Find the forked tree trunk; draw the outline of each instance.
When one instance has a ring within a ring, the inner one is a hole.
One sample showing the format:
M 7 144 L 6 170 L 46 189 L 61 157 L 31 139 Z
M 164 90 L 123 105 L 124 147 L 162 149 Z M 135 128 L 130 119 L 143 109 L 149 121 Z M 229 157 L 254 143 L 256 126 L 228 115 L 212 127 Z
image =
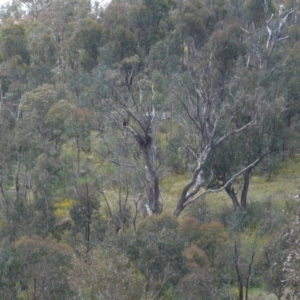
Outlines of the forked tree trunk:
M 191 203 L 193 202 L 193 198 L 199 191 L 203 182 L 202 181 L 202 177 L 201 177 L 203 170 L 205 164 L 212 149 L 212 146 L 209 142 L 208 144 L 201 154 L 198 160 L 198 164 L 193 173 L 190 180 L 184 187 L 182 190 L 177 206 L 174 212 L 173 213 L 174 216 L 178 217 L 183 210 Z
M 237 196 L 234 190 L 234 186 L 233 188 L 231 184 L 229 185 L 225 188 L 225 190 L 227 194 L 231 199 L 234 207 L 234 209 L 236 209 L 240 206 L 238 201 Z

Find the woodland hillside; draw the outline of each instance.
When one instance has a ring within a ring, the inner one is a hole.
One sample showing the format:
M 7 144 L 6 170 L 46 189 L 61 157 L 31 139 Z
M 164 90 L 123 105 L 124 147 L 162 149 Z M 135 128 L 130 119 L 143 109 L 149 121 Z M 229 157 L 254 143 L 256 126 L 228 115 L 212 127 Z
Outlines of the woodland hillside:
M 203 300 L 300 299 L 300 294 L 300 206 L 300 135 L 300 7 L 297 0 L 114 0 L 105 7 L 88 0 L 14 0 L 13 4 L 0 7 L 0 300 L 120 299 Z

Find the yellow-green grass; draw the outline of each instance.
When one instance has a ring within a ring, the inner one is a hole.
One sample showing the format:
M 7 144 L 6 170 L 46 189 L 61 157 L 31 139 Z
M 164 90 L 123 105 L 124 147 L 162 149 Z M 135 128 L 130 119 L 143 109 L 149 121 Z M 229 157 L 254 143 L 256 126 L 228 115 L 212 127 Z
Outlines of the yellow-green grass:
M 264 176 L 255 175 L 251 179 L 248 197 L 248 202 L 270 200 L 273 205 L 284 208 L 287 200 L 292 200 L 300 191 L 300 156 L 290 158 L 278 164 L 273 172 L 271 178 L 269 179 Z M 186 174 L 179 175 L 170 175 L 162 179 L 160 183 L 161 191 L 161 197 L 163 204 L 163 210 L 172 213 L 177 205 L 182 189 L 190 179 L 190 174 Z M 231 201 L 226 192 L 223 191 L 218 193 L 208 194 L 205 197 L 207 205 L 216 209 L 220 209 L 225 205 L 232 205 Z M 118 198 L 111 190 L 107 195 L 113 207 Z M 61 207 L 56 207 L 56 214 L 60 215 L 63 214 L 67 215 L 67 209 L 61 209 Z M 182 214 L 183 217 L 186 213 L 185 211 Z M 105 203 L 101 204 L 105 207 L 106 207 Z
M 251 180 L 250 188 L 249 193 L 249 201 L 263 201 L 269 199 L 275 204 L 281 206 L 285 205 L 285 201 L 291 200 L 297 195 L 299 194 L 300 188 L 300 157 L 292 157 L 282 162 L 277 165 L 276 170 L 273 171 L 270 179 L 260 176 L 254 176 Z
M 273 300 L 277 300 L 277 298 L 274 294 L 270 294 L 261 290 L 260 288 L 254 288 L 249 290 L 249 300 L 266 300 L 264 299 Z
M 270 200 L 272 204 L 282 208 L 286 205 L 286 201 L 291 200 L 298 194 L 300 193 L 300 156 L 295 157 L 289 158 L 284 161 L 277 164 L 276 168 L 272 173 L 271 178 L 267 178 L 266 176 L 256 174 L 251 178 L 248 196 L 248 202 Z M 161 194 L 163 202 L 163 210 L 172 212 L 175 208 L 179 198 L 182 189 L 190 178 L 189 174 L 185 174 L 183 175 L 171 175 L 161 180 Z M 217 209 L 225 205 L 232 205 L 231 201 L 225 191 L 223 191 L 218 193 L 208 194 L 205 197 L 207 204 Z M 235 189 L 238 190 L 238 185 Z

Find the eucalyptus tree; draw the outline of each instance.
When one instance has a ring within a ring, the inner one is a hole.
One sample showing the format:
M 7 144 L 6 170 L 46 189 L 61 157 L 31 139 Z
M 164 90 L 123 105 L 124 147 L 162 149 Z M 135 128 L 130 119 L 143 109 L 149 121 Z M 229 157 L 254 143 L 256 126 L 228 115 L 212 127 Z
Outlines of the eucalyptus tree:
M 210 187 L 219 188 L 223 186 L 241 167 L 246 166 L 255 161 L 243 174 L 228 184 L 225 188 L 227 195 L 231 198 L 234 208 L 246 208 L 247 202 L 247 198 L 251 176 L 255 168 L 265 160 L 270 159 L 273 154 L 279 151 L 284 138 L 285 130 L 283 120 L 284 102 L 279 95 L 272 99 L 273 95 L 262 88 L 258 79 L 256 85 L 253 85 L 253 78 L 247 76 L 254 73 L 246 69 L 242 71 L 243 77 L 238 76 L 230 86 L 230 96 L 233 101 L 231 105 L 232 114 L 236 111 L 234 123 L 239 127 L 245 120 L 249 120 L 251 116 L 251 110 L 255 115 L 255 124 L 245 129 L 244 133 L 227 139 L 221 146 L 216 148 L 211 157 L 205 173 L 208 179 L 211 175 L 212 170 L 214 175 L 211 178 Z M 252 89 L 254 93 L 251 95 Z M 240 96 L 237 99 L 236 95 Z M 252 80 L 252 84 L 249 84 Z
M 223 1 L 218 2 L 214 1 L 212 5 L 204 1 L 195 0 L 191 0 L 183 3 L 182 7 L 180 7 L 181 11 L 182 17 L 181 29 L 184 37 L 186 46 L 189 47 L 188 38 L 192 38 L 194 46 L 199 50 L 203 47 L 214 30 L 215 25 L 220 21 L 224 20 L 227 14 L 227 10 L 225 6 L 225 2 Z
M 265 245 L 258 261 L 260 265 L 260 271 L 265 278 L 265 288 L 266 290 L 275 294 L 278 300 L 282 299 L 284 293 L 287 286 L 287 282 L 285 279 L 288 273 L 285 267 L 285 261 L 289 253 L 288 244 L 288 233 L 287 228 L 283 227 L 280 231 L 274 234 L 267 240 L 267 244 Z
M 50 84 L 53 83 L 53 74 L 52 70 L 55 68 L 56 64 L 57 50 L 57 46 L 55 42 L 54 37 L 50 29 L 48 29 L 41 21 L 36 21 L 33 28 L 28 35 L 28 43 L 27 48 L 30 54 L 30 61 L 28 78 L 29 88 L 32 89 L 37 87 L 46 83 Z
M 284 92 L 285 100 L 285 105 L 284 118 L 287 126 L 290 127 L 292 124 L 292 120 L 296 118 L 300 111 L 299 100 L 300 92 L 299 87 L 296 83 L 298 82 L 299 76 L 299 71 L 297 67 L 300 58 L 299 53 L 299 48 L 300 44 L 296 40 L 290 52 L 282 73 L 284 75 L 284 79 L 283 83 L 285 88 L 285 94 Z
M 11 259 L 15 259 L 17 263 L 17 270 L 12 270 L 15 276 L 13 279 L 14 284 L 20 286 L 17 292 L 17 299 L 30 296 L 33 299 L 52 299 L 54 298 L 67 299 L 72 293 L 68 280 L 67 275 L 70 265 L 72 250 L 65 244 L 60 244 L 56 241 L 48 237 L 44 239 L 36 235 L 30 236 L 32 237 L 22 236 L 14 245 L 14 257 Z
M 68 40 L 72 35 L 74 31 L 74 25 L 81 20 L 87 18 L 90 12 L 90 1 L 88 0 L 78 1 L 80 0 L 66 0 L 60 1 L 56 0 L 42 1 L 26 1 L 31 4 L 34 3 L 43 3 L 38 19 L 41 22 L 46 26 L 51 33 L 51 37 L 54 41 L 56 48 L 56 67 L 64 69 L 65 66 L 64 49 Z
M 229 94 L 230 83 L 234 78 L 234 66 L 238 58 L 243 56 L 245 51 L 244 45 L 240 43 L 240 39 L 243 33 L 237 24 L 230 24 L 224 29 L 218 30 L 214 33 L 202 52 L 196 50 L 192 58 L 190 58 L 188 71 L 182 76 L 173 77 L 177 85 L 172 90 L 174 97 L 181 105 L 185 113 L 183 116 L 185 130 L 189 138 L 184 141 L 186 146 L 193 155 L 194 160 L 192 174 L 189 181 L 182 190 L 174 215 L 178 216 L 185 208 L 188 205 L 199 198 L 199 191 L 201 187 L 208 188 L 212 174 L 206 178 L 204 173 L 214 152 L 217 147 L 222 147 L 222 143 L 231 138 L 235 139 L 236 136 L 255 124 L 257 111 L 256 110 L 259 106 L 259 99 L 254 97 L 254 102 L 252 107 L 242 109 L 237 106 L 240 100 L 240 96 L 238 90 L 234 96 Z M 254 165 L 255 161 L 250 161 L 247 165 L 243 167 L 224 183 L 221 189 L 226 188 L 235 177 Z M 208 189 L 205 193 L 214 191 Z
M 71 219 L 75 222 L 70 226 L 69 218 L 59 221 L 68 223 L 67 226 L 73 229 L 75 240 L 77 242 L 77 235 L 83 235 L 83 242 L 85 243 L 86 251 L 89 252 L 92 232 L 91 225 L 95 219 L 94 216 L 99 207 L 99 201 L 97 192 L 100 188 L 98 182 L 96 169 L 89 160 L 93 160 L 93 155 L 91 152 L 91 143 L 90 136 L 95 124 L 93 112 L 86 108 L 82 108 L 73 104 L 68 101 L 63 99 L 53 105 L 49 110 L 47 116 L 47 121 L 52 133 L 50 139 L 55 143 L 55 147 L 57 154 L 57 160 L 61 170 L 56 175 L 54 180 L 57 188 L 56 195 L 58 199 L 62 197 L 73 199 L 73 204 L 70 210 Z M 91 157 L 88 160 L 87 156 Z M 59 238 L 59 232 L 57 234 Z
M 74 34 L 70 37 L 65 48 L 65 56 L 69 66 L 73 70 L 80 72 L 89 72 L 97 66 L 99 54 L 99 48 L 105 43 L 106 39 L 106 28 L 100 22 L 90 19 L 86 19 L 77 24 Z
M 284 277 L 281 279 L 291 290 L 290 294 L 299 297 L 300 293 L 299 284 L 299 241 L 298 237 L 299 233 L 299 219 L 298 214 L 292 218 L 290 225 L 285 228 L 278 236 L 277 238 L 283 254 L 283 257 L 278 258 L 279 264 L 283 266 L 283 267 L 278 275 Z M 273 273 L 271 278 L 276 280 L 278 270 L 272 269 Z M 296 197 L 295 201 L 298 201 L 298 197 Z M 296 203 L 296 207 L 299 205 Z
M 203 173 L 203 179 L 194 173 L 195 177 L 190 182 L 183 191 L 179 206 L 175 212 L 175 215 L 188 204 L 199 197 L 197 193 L 202 184 L 196 185 L 197 179 L 202 182 L 208 191 L 224 189 L 232 201 L 235 208 L 246 207 L 250 178 L 254 168 L 266 158 L 270 158 L 273 153 L 281 148 L 285 139 L 285 128 L 283 120 L 285 115 L 286 103 L 291 101 L 284 96 L 286 89 L 284 81 L 280 76 L 285 70 L 285 65 L 290 58 L 284 51 L 288 37 L 284 35 L 288 27 L 287 22 L 293 11 L 289 10 L 281 15 L 277 12 L 276 17 L 278 22 L 272 22 L 273 14 L 268 21 L 264 33 L 266 45 L 264 49 L 258 45 L 260 28 L 246 30 L 242 21 L 227 21 L 223 28 L 217 29 L 212 33 L 208 41 L 201 50 L 197 52 L 191 60 L 187 79 L 182 80 L 180 88 L 174 90 L 174 94 L 180 101 L 193 125 L 192 130 L 186 125 L 186 131 L 194 133 L 193 139 L 198 136 L 200 148 L 203 152 L 208 151 L 200 163 L 199 149 L 188 141 L 186 142 L 198 163 L 199 174 Z M 236 191 L 234 183 L 241 182 L 241 188 Z M 240 202 L 237 197 L 240 191 Z M 196 187 L 188 193 L 192 186 Z M 236 135 L 242 129 L 242 133 Z
M 164 1 L 160 0 L 155 0 L 151 1 L 145 0 L 137 1 L 131 5 L 129 15 L 130 13 L 130 21 L 132 29 L 136 34 L 138 38 L 139 44 L 144 50 L 145 54 L 148 56 L 151 46 L 159 39 L 166 34 L 164 29 L 168 27 L 167 19 L 170 13 L 175 7 L 175 1 L 171 0 Z
M 176 285 L 182 275 L 186 273 L 187 270 L 186 261 L 183 256 L 184 244 L 179 234 L 179 222 L 174 216 L 164 213 L 158 216 L 152 216 L 145 218 L 140 222 L 134 235 L 130 233 L 122 236 L 118 240 L 118 244 L 128 257 L 130 261 L 134 262 L 137 267 L 146 278 L 145 293 L 153 291 L 157 297 L 162 294 L 166 287 L 167 287 L 171 284 Z
M 131 22 L 135 22 L 130 17 L 131 5 L 127 2 L 112 2 L 106 9 L 103 17 L 103 21 L 107 30 L 108 34 L 108 46 L 111 52 L 111 61 L 119 63 L 126 58 L 131 57 L 140 52 L 137 34 L 136 34 L 134 26 L 131 26 Z
M 15 161 L 15 152 L 14 133 L 12 129 L 14 122 L 14 120 L 9 111 L 5 109 L 3 103 L 1 103 L 0 114 L 1 121 L 0 122 L 0 138 L 1 142 L 0 149 L 1 147 L 0 154 L 0 191 L 1 193 L 0 202 L 2 214 L 6 224 L 10 223 L 12 219 L 12 213 L 14 209 L 12 204 L 13 202 L 13 196 L 9 193 L 9 189 L 13 175 L 14 170 L 13 165 Z M 10 234 L 9 232 L 6 233 Z
M 27 48 L 28 43 L 27 38 L 26 26 L 24 24 L 14 23 L 13 20 L 9 19 L 1 26 L 1 41 L 0 45 L 1 55 L 2 56 L 0 68 L 1 72 L 1 79 L 2 101 L 6 102 L 6 106 L 12 114 L 16 114 L 19 101 L 26 86 L 30 60 L 30 54 Z
M 47 125 L 47 114 L 49 109 L 56 101 L 56 93 L 52 85 L 44 85 L 39 87 L 31 92 L 24 93 L 20 101 L 15 130 L 14 129 L 16 147 L 15 154 L 16 158 L 15 165 L 14 185 L 15 191 L 15 202 L 16 210 L 21 221 L 28 225 L 36 219 L 46 223 L 40 227 L 36 227 L 36 230 L 41 230 L 42 234 L 47 234 L 53 225 L 54 220 L 51 199 L 51 178 L 57 169 L 53 155 L 54 145 L 50 140 L 50 131 Z
M 40 17 L 41 14 L 45 12 L 51 3 L 51 0 L 16 0 L 18 1 L 14 1 L 20 8 L 26 10 L 29 15 L 32 16 L 33 19 L 36 20 Z

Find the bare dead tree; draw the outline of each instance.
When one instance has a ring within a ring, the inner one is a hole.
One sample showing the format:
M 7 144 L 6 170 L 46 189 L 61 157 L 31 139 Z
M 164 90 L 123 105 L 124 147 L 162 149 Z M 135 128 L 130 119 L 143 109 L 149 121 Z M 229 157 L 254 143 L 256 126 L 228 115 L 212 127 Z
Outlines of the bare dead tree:
M 118 185 L 118 193 L 113 192 L 109 197 L 107 193 L 102 187 L 100 194 L 104 200 L 105 204 L 106 204 L 107 210 L 115 229 L 116 234 L 121 230 L 123 231 L 132 224 L 135 229 L 135 224 L 136 220 L 139 210 L 139 201 L 141 197 L 137 200 L 130 201 L 133 197 L 130 194 L 130 188 L 127 181 L 124 182 L 123 177 L 127 175 L 122 176 L 122 167 L 119 165 L 117 177 Z M 131 202 L 133 202 L 133 208 L 134 212 L 131 214 L 131 210 L 132 206 Z
M 133 137 L 143 154 L 144 158 L 146 173 L 147 197 L 146 210 L 148 215 L 157 214 L 161 212 L 160 198 L 159 177 L 155 163 L 155 148 L 154 144 L 155 132 L 155 127 L 157 123 L 157 118 L 155 108 L 155 92 L 152 84 L 152 94 L 150 98 L 143 95 L 143 88 L 138 81 L 138 92 L 134 93 L 134 91 L 122 93 L 119 89 L 113 86 L 113 90 L 115 95 L 115 100 L 109 100 L 105 99 L 106 104 L 115 112 L 110 115 L 117 127 L 125 134 L 125 138 L 129 137 Z
M 272 14 L 270 18 L 266 23 L 266 28 L 268 32 L 268 37 L 266 45 L 266 48 L 268 51 L 266 63 L 266 69 L 269 69 L 270 58 L 271 58 L 273 51 L 278 44 L 284 40 L 288 39 L 290 37 L 288 36 L 282 36 L 282 32 L 284 24 L 285 24 L 290 16 L 294 13 L 294 9 L 292 9 L 287 12 L 283 13 L 285 14 L 280 20 L 280 11 L 277 17 L 276 27 L 272 29 L 271 27 L 270 29 L 270 24 L 274 16 L 274 14 Z

